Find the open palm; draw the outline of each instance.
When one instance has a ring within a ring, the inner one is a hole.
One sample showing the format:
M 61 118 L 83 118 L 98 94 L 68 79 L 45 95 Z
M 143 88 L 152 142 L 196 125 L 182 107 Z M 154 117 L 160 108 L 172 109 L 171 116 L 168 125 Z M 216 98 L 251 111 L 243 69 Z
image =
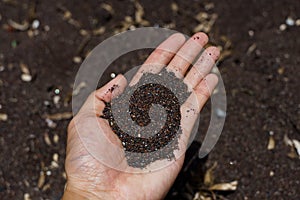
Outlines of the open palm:
M 177 77 L 181 79 L 189 88 L 191 95 L 181 107 L 181 128 L 183 133 L 179 141 L 179 149 L 175 153 L 176 160 L 170 161 L 156 161 L 153 165 L 155 166 L 156 162 L 169 162 L 163 169 L 145 173 L 144 169 L 138 169 L 128 166 L 121 142 L 111 129 L 106 119 L 99 118 L 105 106 L 105 102 L 109 102 L 123 91 L 127 84 L 127 80 L 121 75 L 118 76 L 103 87 L 92 93 L 86 101 L 79 112 L 72 120 L 69 125 L 68 131 L 67 152 L 66 162 L 67 184 L 63 199 L 161 199 L 165 196 L 178 174 L 182 166 L 187 143 L 192 129 L 200 111 L 216 85 L 218 80 L 216 75 L 209 74 L 213 66 L 219 55 L 219 50 L 215 47 L 210 47 L 206 49 L 196 61 L 192 68 L 188 71 L 189 68 L 208 41 L 207 36 L 203 33 L 197 33 L 190 38 L 187 42 L 182 34 L 175 34 L 171 36 L 159 46 L 148 58 L 138 71 L 129 84 L 133 85 L 137 83 L 144 73 L 158 73 L 166 66 L 167 71 L 174 72 Z M 101 160 L 94 156 L 93 151 L 101 152 L 103 156 Z M 94 138 L 97 137 L 103 137 L 101 144 L 96 144 Z M 117 85 L 118 87 L 114 90 L 110 90 Z M 117 146 L 121 148 L 112 148 L 112 146 Z M 192 109 L 195 112 L 187 112 Z

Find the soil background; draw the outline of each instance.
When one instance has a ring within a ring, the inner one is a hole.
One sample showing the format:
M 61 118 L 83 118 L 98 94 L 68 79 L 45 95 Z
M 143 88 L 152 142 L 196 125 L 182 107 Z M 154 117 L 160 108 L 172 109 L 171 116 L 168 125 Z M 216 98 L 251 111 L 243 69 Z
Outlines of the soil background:
M 200 22 L 195 18 L 201 11 L 209 15 L 216 14 L 217 18 L 208 33 L 212 44 L 221 45 L 226 53 L 219 64 L 220 69 L 227 93 L 228 108 L 225 126 L 219 141 L 208 157 L 201 161 L 200 177 L 197 184 L 189 183 L 192 187 L 185 188 L 188 179 L 177 180 L 181 188 L 173 186 L 168 195 L 168 199 L 192 199 L 196 192 L 200 191 L 203 175 L 207 169 L 217 163 L 214 173 L 214 183 L 238 181 L 237 191 L 221 193 L 218 198 L 237 199 L 300 199 L 300 160 L 284 141 L 285 135 L 292 139 L 300 140 L 300 96 L 299 92 L 300 62 L 300 26 L 281 26 L 289 16 L 294 19 L 300 18 L 300 1 L 294 0 L 256 0 L 168 1 L 158 1 L 140 0 L 140 4 L 144 9 L 143 19 L 149 22 L 148 26 L 167 27 L 191 36 Z M 66 127 L 70 119 L 54 120 L 55 125 L 45 119 L 45 115 L 66 112 L 71 112 L 70 97 L 76 73 L 80 65 L 77 57 L 84 58 L 88 52 L 105 39 L 124 29 L 142 26 L 138 23 L 132 23 L 131 27 L 124 26 L 125 17 L 130 16 L 134 20 L 137 8 L 134 1 L 103 1 L 97 0 L 77 1 L 30 1 L 0 0 L 0 113 L 7 114 L 8 120 L 0 120 L 0 199 L 23 199 L 28 196 L 32 199 L 59 199 L 62 195 L 65 182 L 64 164 L 66 137 Z M 123 73 L 134 64 L 141 64 L 148 53 L 138 52 L 133 56 L 123 56 L 118 65 L 112 66 L 103 79 L 103 83 L 110 79 L 109 73 Z M 25 31 L 16 31 L 8 25 L 10 19 L 20 23 L 27 20 L 31 24 L 36 18 L 40 23 L 37 29 L 30 28 Z M 21 81 L 21 62 L 27 66 L 33 79 L 29 82 Z M 274 133 L 275 147 L 271 150 L 267 149 L 270 133 Z M 209 112 L 204 110 L 203 119 L 203 128 L 209 119 Z M 58 160 L 53 162 L 53 154 L 58 154 Z M 198 176 L 194 173 L 189 176 L 191 180 Z M 197 149 L 188 158 L 195 156 Z M 110 5 L 113 11 L 108 7 L 104 3 Z M 86 34 L 83 30 L 94 34 Z

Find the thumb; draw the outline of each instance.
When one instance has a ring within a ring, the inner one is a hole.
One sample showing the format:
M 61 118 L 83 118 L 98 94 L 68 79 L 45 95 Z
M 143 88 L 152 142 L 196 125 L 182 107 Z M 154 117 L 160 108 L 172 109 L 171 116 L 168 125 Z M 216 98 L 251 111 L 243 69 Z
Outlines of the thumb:
M 95 114 L 98 116 L 102 115 L 102 112 L 105 106 L 105 102 L 109 102 L 114 98 L 121 94 L 124 90 L 127 84 L 127 80 L 124 76 L 120 74 L 115 78 L 99 89 L 90 94 L 89 96 L 83 105 L 78 114 L 82 114 L 86 115 Z

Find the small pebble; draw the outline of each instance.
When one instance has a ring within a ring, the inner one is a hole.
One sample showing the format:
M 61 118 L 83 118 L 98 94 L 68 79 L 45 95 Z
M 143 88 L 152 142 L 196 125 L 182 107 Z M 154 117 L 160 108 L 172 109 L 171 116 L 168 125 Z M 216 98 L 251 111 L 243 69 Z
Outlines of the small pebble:
M 46 32 L 50 31 L 50 26 L 46 25 L 45 24 L 44 29 Z
M 287 28 L 286 24 L 281 24 L 279 28 L 280 30 L 281 31 L 285 31 Z
M 226 112 L 218 108 L 217 107 L 216 112 L 217 116 L 223 118 L 227 117 L 226 116 Z
M 295 24 L 295 20 L 290 17 L 289 16 L 286 20 L 286 24 L 289 26 L 294 26 Z
M 249 30 L 248 33 L 250 37 L 253 37 L 254 35 L 254 31 L 253 30 Z
M 49 106 L 50 104 L 50 102 L 49 101 L 45 101 L 43 102 L 45 106 Z
M 74 56 L 76 57 L 73 57 L 73 62 L 77 64 L 81 63 L 82 62 L 82 58 L 78 56 Z
M 49 176 L 53 173 L 49 170 L 47 172 L 46 170 L 46 175 Z
M 32 23 L 32 27 L 33 29 L 37 29 L 40 25 L 40 24 L 39 20 L 35 19 Z
M 300 26 L 300 19 L 297 19 L 295 23 L 297 25 L 295 26 Z
M 1 65 L 0 68 L 0 72 L 4 71 L 5 69 L 5 67 Z
M 110 74 L 111 78 L 115 78 L 116 76 L 116 74 L 114 73 L 112 73 Z
M 270 177 L 273 177 L 275 175 L 274 171 L 270 171 Z

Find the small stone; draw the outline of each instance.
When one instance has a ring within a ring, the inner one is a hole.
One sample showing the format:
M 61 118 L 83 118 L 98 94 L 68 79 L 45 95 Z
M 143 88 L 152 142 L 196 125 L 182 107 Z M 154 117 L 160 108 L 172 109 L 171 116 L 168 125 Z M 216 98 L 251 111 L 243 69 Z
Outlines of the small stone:
M 29 74 L 22 74 L 21 77 L 22 81 L 26 82 L 30 82 L 32 80 L 32 76 Z
M 49 170 L 47 172 L 46 170 L 46 175 L 49 176 L 53 173 Z
M 253 30 L 249 30 L 248 33 L 249 36 L 252 37 L 253 37 L 255 32 Z
M 116 74 L 114 73 L 112 73 L 110 74 L 111 78 L 115 78 L 116 76 Z
M 4 71 L 5 69 L 5 68 L 2 64 L 0 67 L 0 72 Z
M 74 56 L 76 57 L 73 57 L 73 62 L 77 64 L 81 63 L 82 62 L 82 58 L 78 56 Z
M 297 19 L 295 23 L 297 25 L 295 26 L 300 26 L 300 19 Z
M 286 20 L 286 24 L 289 26 L 294 26 L 295 24 L 295 20 L 290 17 L 289 16 Z
M 43 102 L 45 106 L 49 106 L 50 104 L 50 102 L 46 100 L 46 101 Z
M 285 31 L 287 28 L 286 24 L 281 24 L 279 28 L 280 30 L 281 31 Z
M 46 25 L 45 24 L 44 29 L 46 32 L 50 31 L 50 26 Z
M 32 27 L 33 29 L 37 29 L 40 25 L 40 21 L 36 19 L 32 22 Z
M 270 177 L 273 177 L 275 175 L 274 171 L 270 171 L 270 175 L 269 173 Z

